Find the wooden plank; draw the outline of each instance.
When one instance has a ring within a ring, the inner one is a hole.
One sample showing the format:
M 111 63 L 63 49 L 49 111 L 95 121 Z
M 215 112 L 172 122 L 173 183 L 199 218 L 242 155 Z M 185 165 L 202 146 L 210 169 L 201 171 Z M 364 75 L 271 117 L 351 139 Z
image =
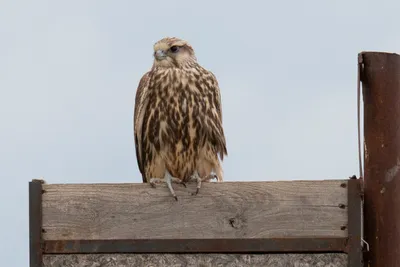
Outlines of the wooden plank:
M 327 266 L 332 267 L 347 267 L 347 254 L 334 253 L 330 254 L 83 254 L 61 255 L 44 255 L 44 267 L 75 267 L 94 266 L 98 267 L 115 266 L 156 266 L 193 267 L 197 266 L 206 267 L 221 266 L 234 267 L 239 266 L 244 267 L 248 266 L 257 267 L 305 267 L 318 266 L 323 267 Z
M 42 267 L 42 241 L 41 239 L 42 231 L 42 185 L 43 181 L 36 179 L 29 183 L 29 226 L 30 248 L 30 267 Z
M 347 206 L 347 188 L 340 185 L 347 184 L 348 180 L 327 180 L 323 181 L 245 182 L 204 183 L 201 192 L 196 196 L 191 195 L 196 186 L 192 184 L 185 188 L 178 185 L 174 185 L 180 201 L 174 201 L 165 185 L 155 189 L 146 184 L 43 184 L 43 218 L 44 240 L 138 239 L 163 239 L 176 238 L 195 239 L 218 238 L 262 238 L 303 237 L 347 237 L 347 211 L 341 204 Z
M 70 254 L 79 253 L 83 254 L 98 253 L 107 253 L 111 254 L 120 253 L 305 253 L 309 252 L 314 253 L 323 253 L 344 252 L 348 252 L 348 238 L 290 238 L 256 239 L 252 238 L 236 239 L 223 239 L 219 238 L 215 239 L 186 239 L 162 239 L 110 240 L 45 240 L 43 246 L 43 254 Z

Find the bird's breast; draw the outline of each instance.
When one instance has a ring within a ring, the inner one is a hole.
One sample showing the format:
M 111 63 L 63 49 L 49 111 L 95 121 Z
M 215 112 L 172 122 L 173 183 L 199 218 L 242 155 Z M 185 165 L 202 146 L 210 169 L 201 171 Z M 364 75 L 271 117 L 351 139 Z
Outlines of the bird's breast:
M 172 146 L 182 143 L 184 149 L 190 144 L 197 144 L 202 135 L 202 125 L 204 122 L 204 115 L 208 105 L 207 96 L 201 86 L 201 83 L 195 73 L 179 70 L 169 70 L 163 72 L 155 73 L 150 84 L 150 95 L 147 120 L 149 132 L 149 137 L 151 142 L 161 143 L 161 147 Z

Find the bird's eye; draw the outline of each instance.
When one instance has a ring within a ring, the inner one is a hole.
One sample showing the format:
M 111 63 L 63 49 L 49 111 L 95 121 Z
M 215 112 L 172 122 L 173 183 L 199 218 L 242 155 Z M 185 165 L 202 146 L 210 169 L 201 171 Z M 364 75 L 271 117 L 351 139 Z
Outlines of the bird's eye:
M 179 47 L 177 46 L 172 46 L 170 49 L 171 52 L 175 53 L 179 51 Z

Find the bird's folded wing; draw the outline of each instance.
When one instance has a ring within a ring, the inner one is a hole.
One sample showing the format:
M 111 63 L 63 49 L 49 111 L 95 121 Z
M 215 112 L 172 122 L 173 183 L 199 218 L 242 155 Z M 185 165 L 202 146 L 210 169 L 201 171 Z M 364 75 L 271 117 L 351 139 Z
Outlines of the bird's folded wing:
M 142 175 L 143 182 L 147 182 L 144 172 L 144 164 L 142 136 L 143 124 L 143 120 L 144 114 L 148 104 L 148 89 L 151 72 L 146 72 L 148 73 L 144 74 L 140 81 L 137 89 L 135 101 L 134 116 L 134 134 L 136 155 L 139 169 Z
M 227 154 L 226 142 L 222 122 L 222 115 L 221 98 L 220 89 L 216 78 L 213 73 L 207 71 L 207 76 L 205 85 L 209 93 L 207 99 L 209 103 L 210 111 L 205 114 L 206 118 L 206 122 L 205 124 L 212 143 L 216 152 L 220 155 L 221 159 Z

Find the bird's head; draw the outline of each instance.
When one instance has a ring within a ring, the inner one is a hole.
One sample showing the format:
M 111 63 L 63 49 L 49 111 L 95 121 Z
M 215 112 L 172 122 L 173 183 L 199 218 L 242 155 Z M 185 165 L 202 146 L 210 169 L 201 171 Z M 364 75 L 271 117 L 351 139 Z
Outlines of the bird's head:
M 172 67 L 176 68 L 180 68 L 196 63 L 196 59 L 195 54 L 193 49 L 186 41 L 173 37 L 168 37 L 160 40 L 154 44 L 154 66 L 157 67 L 168 68 Z

